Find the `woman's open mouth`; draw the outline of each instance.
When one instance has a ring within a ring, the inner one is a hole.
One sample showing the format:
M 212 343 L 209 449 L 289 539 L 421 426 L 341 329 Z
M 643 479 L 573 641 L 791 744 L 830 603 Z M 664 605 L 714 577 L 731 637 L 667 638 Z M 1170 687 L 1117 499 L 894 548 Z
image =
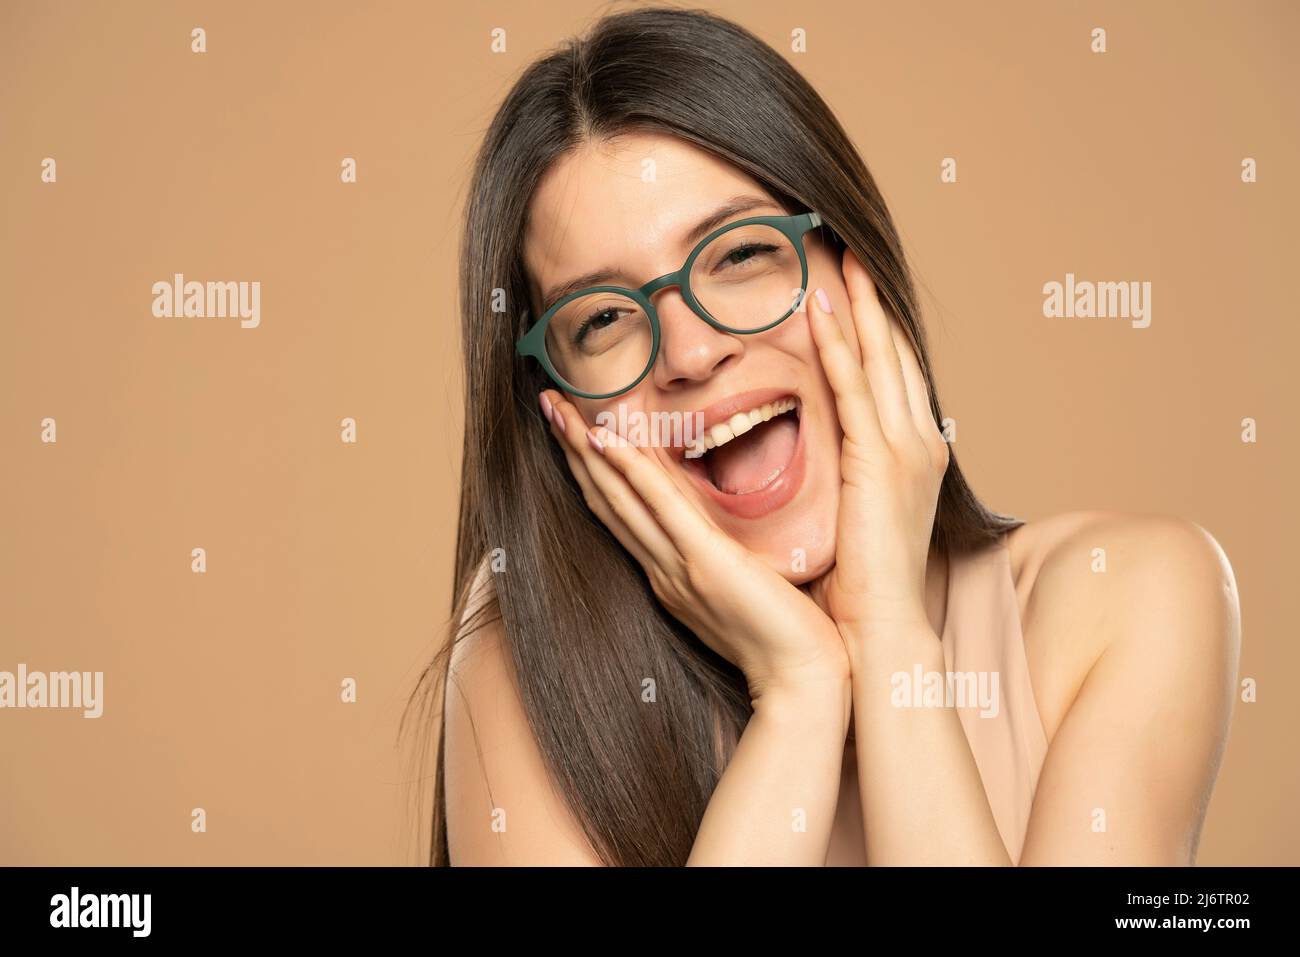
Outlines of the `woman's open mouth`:
M 681 465 L 709 498 L 729 513 L 745 518 L 758 518 L 781 508 L 795 496 L 804 477 L 803 431 L 801 427 L 802 404 L 796 395 L 775 390 L 763 390 L 736 395 L 703 411 L 704 432 L 687 442 Z

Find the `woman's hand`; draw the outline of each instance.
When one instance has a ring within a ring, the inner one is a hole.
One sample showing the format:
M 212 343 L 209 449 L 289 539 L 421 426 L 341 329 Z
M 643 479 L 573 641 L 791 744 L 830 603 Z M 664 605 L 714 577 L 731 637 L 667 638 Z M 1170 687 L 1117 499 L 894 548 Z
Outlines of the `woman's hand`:
M 815 690 L 844 693 L 847 722 L 849 668 L 846 650 L 834 624 L 806 593 L 797 588 L 725 533 L 687 499 L 657 460 L 603 427 L 590 429 L 575 406 L 556 390 L 546 390 L 538 399 L 590 509 L 641 565 L 659 602 L 708 646 L 741 669 L 746 676 L 753 700 L 774 692 Z
M 807 299 L 810 325 L 834 396 L 843 436 L 835 566 L 812 586 L 812 593 L 850 639 L 890 630 L 929 629 L 924 603 L 926 567 L 940 484 L 949 462 L 949 449 L 935 422 L 926 385 L 914 351 L 898 323 L 885 313 L 870 275 L 851 250 L 844 251 L 843 272 L 851 308 L 851 334 L 856 338 L 856 354 L 821 290 Z

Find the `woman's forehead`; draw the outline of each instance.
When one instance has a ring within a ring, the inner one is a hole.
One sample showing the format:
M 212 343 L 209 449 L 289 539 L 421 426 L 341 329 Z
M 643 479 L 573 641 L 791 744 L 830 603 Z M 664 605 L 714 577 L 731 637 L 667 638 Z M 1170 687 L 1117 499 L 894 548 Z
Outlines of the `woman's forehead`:
M 551 282 L 599 268 L 609 262 L 626 262 L 629 268 L 663 254 L 705 214 L 739 191 L 767 193 L 750 177 L 726 161 L 683 140 L 660 134 L 627 134 L 612 140 L 586 143 L 557 161 L 543 178 L 531 200 L 524 238 L 524 259 L 534 294 Z

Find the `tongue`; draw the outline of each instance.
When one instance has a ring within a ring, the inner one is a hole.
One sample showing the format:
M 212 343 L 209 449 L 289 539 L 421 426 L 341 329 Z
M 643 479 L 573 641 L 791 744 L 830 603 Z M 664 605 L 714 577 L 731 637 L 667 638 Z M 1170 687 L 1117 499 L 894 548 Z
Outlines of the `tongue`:
M 728 494 L 742 494 L 757 491 L 772 481 L 788 465 L 794 454 L 798 433 L 798 420 L 791 414 L 787 413 L 754 427 L 748 432 L 709 452 L 705 460 L 709 468 L 711 481 L 720 490 Z

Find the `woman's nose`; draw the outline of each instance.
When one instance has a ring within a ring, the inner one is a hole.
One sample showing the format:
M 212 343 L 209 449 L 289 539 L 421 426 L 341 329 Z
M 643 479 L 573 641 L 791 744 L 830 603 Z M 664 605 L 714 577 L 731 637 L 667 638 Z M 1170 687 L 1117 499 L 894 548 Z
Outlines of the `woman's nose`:
M 662 291 L 655 304 L 659 318 L 661 338 L 658 355 L 652 375 L 659 388 L 668 388 L 706 380 L 727 364 L 736 362 L 745 350 L 738 336 L 716 329 L 690 309 L 677 289 Z

